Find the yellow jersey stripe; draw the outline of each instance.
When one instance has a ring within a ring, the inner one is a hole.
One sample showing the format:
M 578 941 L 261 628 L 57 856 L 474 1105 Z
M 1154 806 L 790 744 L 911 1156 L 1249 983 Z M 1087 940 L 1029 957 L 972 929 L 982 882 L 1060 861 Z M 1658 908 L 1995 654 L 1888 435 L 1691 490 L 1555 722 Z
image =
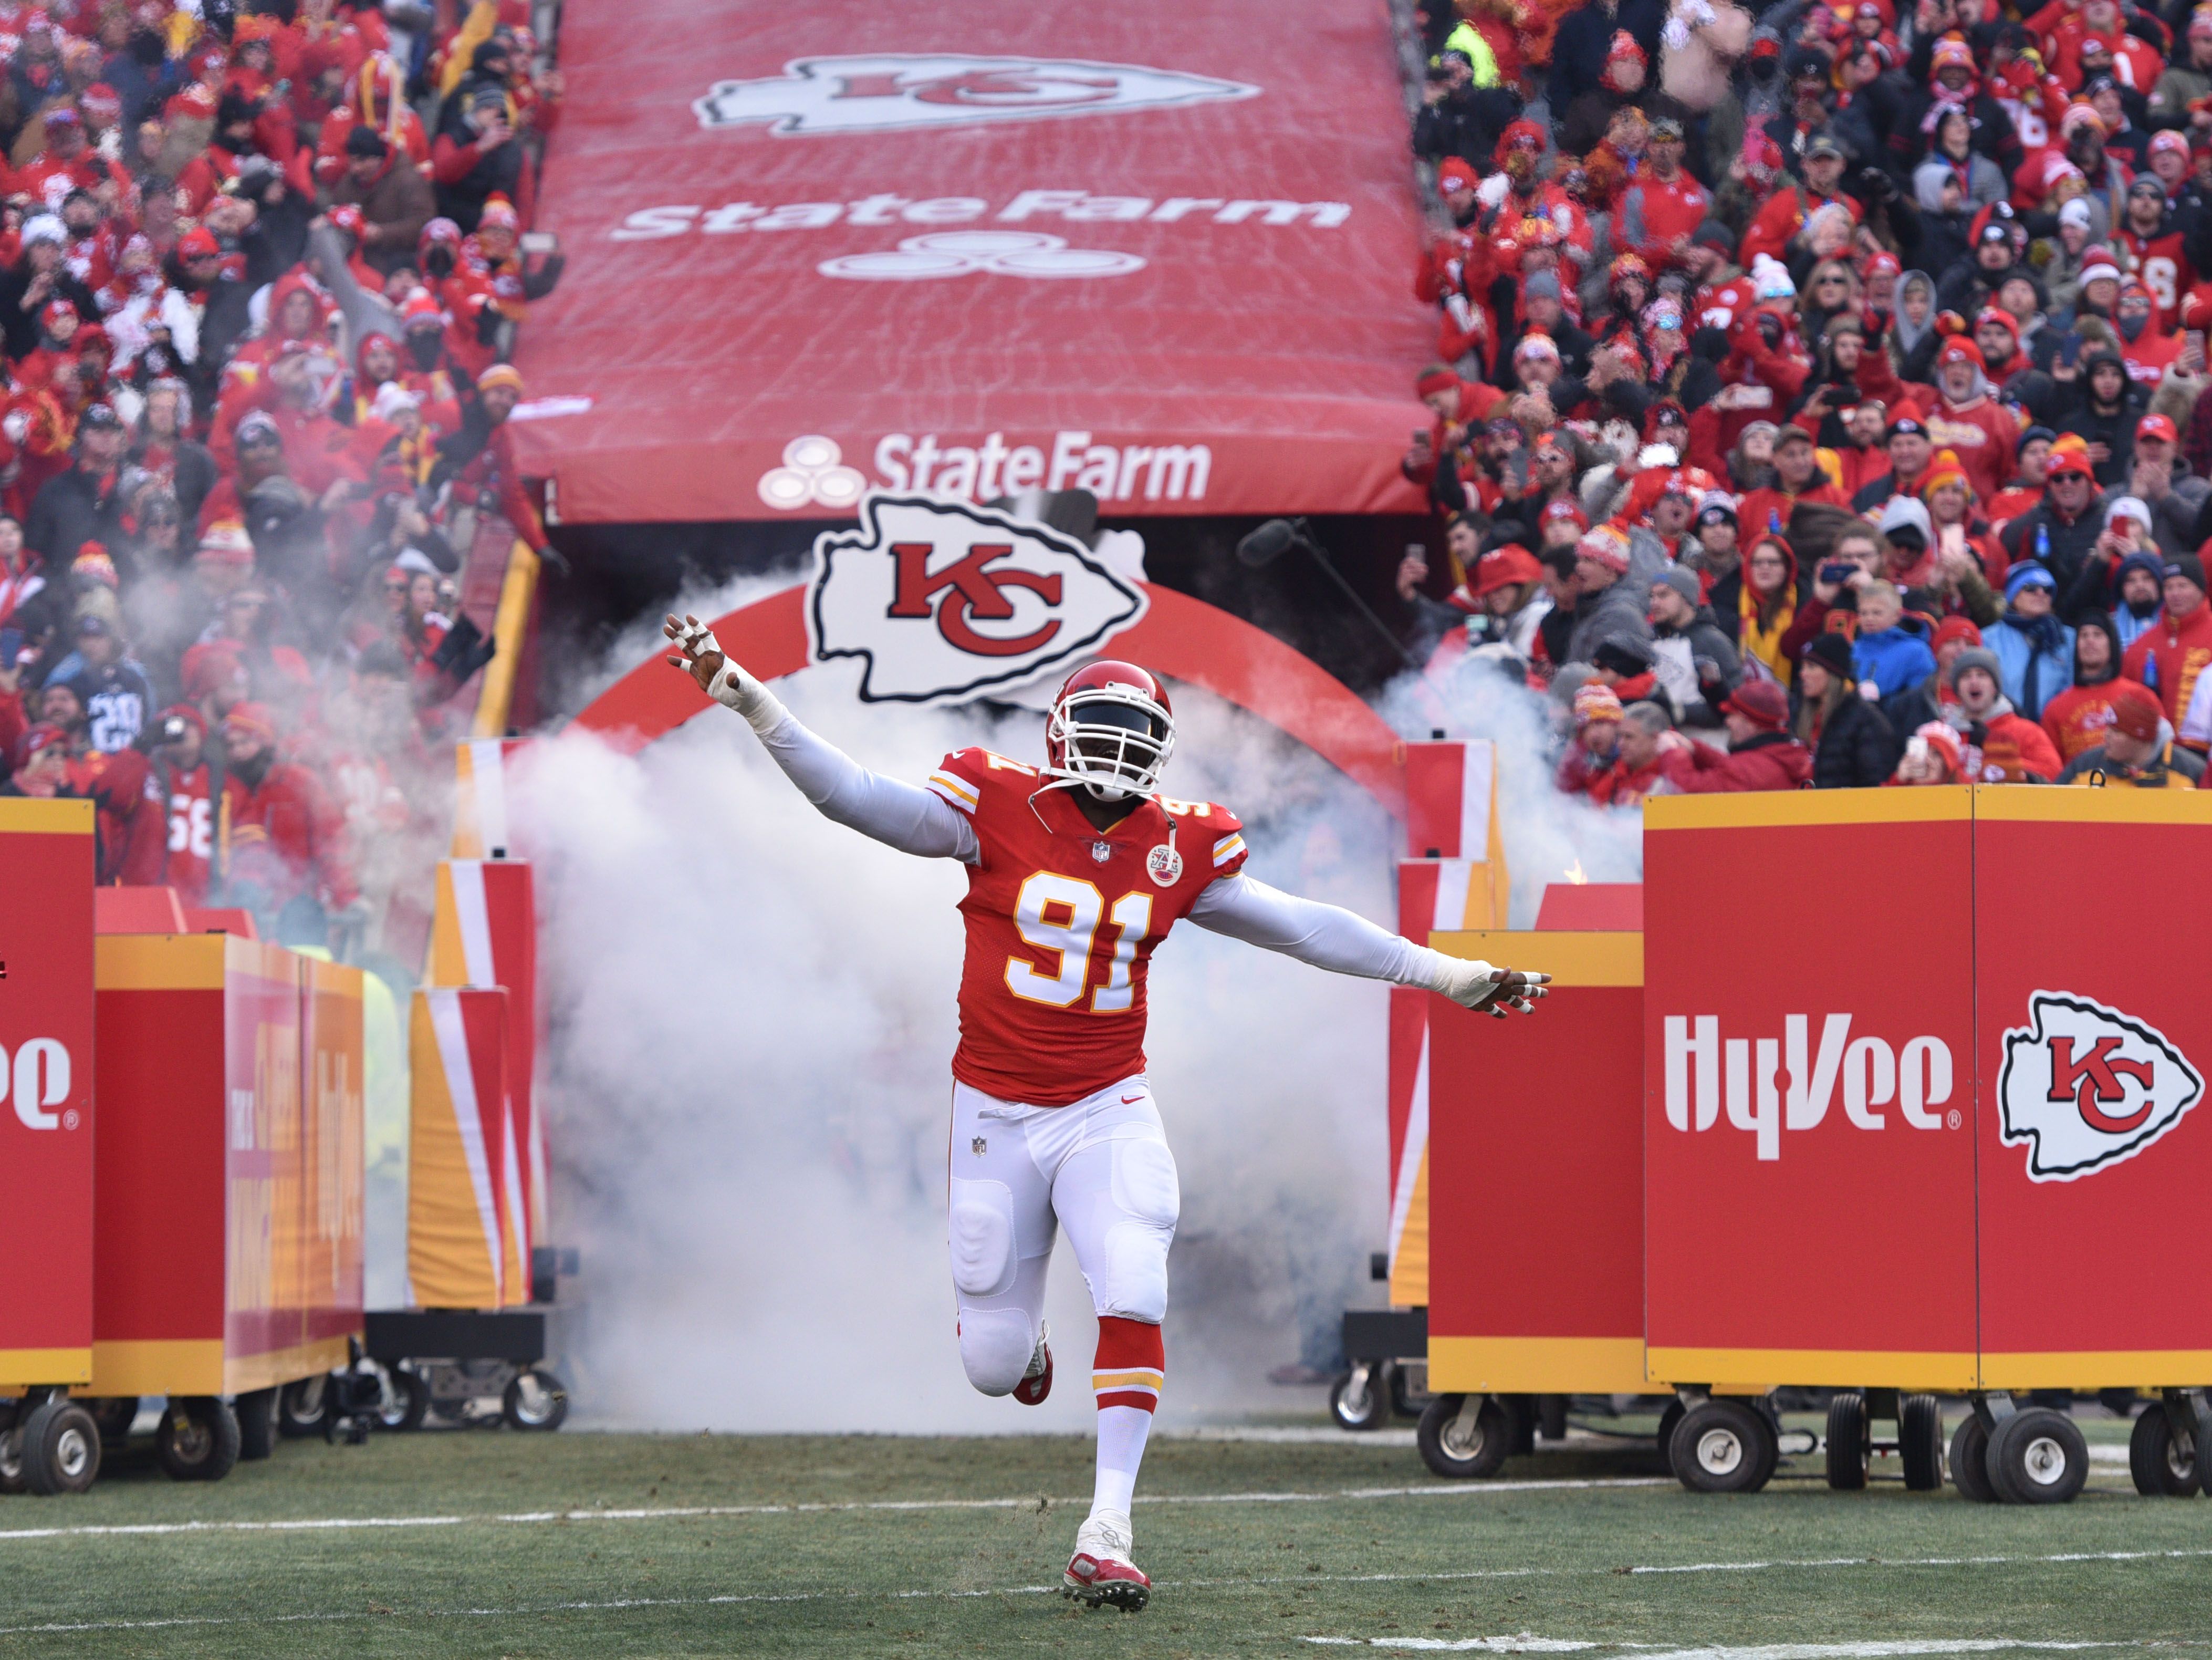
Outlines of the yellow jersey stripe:
M 1241 834 L 1231 835 L 1216 842 L 1212 856 L 1212 863 L 1218 866 L 1246 850 Z
M 941 773 L 931 775 L 927 782 L 928 787 L 961 811 L 972 813 L 978 804 L 978 798 L 975 793 L 958 781 Z

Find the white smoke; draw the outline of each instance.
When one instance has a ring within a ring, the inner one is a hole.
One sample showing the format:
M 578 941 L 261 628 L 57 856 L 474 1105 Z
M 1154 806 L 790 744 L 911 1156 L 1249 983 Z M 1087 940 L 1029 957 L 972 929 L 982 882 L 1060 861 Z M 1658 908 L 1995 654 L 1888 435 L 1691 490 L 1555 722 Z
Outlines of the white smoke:
M 957 865 L 900 855 L 817 816 L 733 715 L 714 709 L 632 758 L 578 734 L 544 745 L 515 787 L 539 866 L 549 1039 L 541 1055 L 558 1242 L 581 1250 L 576 1311 L 563 1339 L 584 1416 L 624 1427 L 996 1432 L 1088 1429 L 1092 1316 L 1069 1248 L 1058 1248 L 1048 1308 L 1062 1382 L 1042 1410 L 975 1395 L 960 1370 L 944 1241 L 945 1135 L 965 875 Z M 1184 1197 L 1172 1273 L 1164 1424 L 1285 1405 L 1264 1381 L 1269 1366 L 1325 1350 L 1343 1307 L 1375 1299 L 1364 1263 L 1385 1241 L 1385 993 L 1182 925 L 1153 958 L 1148 1054 Z M 1225 802 L 1246 818 L 1255 875 L 1390 923 L 1397 827 L 1349 780 L 1259 720 L 1190 688 L 1176 690 L 1180 735 L 1167 793 Z M 1634 830 L 1553 795 L 1536 700 L 1471 676 L 1448 694 L 1453 733 L 1499 739 L 1517 918 L 1577 859 L 1592 880 L 1633 879 Z M 1040 720 L 860 704 L 852 664 L 814 667 L 777 685 L 793 713 L 867 766 L 916 781 L 947 751 L 976 743 L 1026 759 L 1042 752 Z M 1389 708 L 1417 736 L 1437 717 L 1399 692 Z

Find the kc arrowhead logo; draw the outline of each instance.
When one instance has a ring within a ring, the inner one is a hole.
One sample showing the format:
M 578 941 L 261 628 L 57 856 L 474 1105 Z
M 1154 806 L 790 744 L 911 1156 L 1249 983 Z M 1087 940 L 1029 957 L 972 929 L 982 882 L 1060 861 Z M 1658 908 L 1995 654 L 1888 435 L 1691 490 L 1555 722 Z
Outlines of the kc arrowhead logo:
M 861 502 L 860 529 L 819 537 L 805 612 L 814 660 L 858 656 L 866 665 L 859 694 L 865 701 L 948 702 L 1027 681 L 1067 660 L 1088 654 L 1144 616 L 1149 603 L 1145 589 L 1101 564 L 1084 544 L 1047 526 L 948 498 L 871 491 Z
M 2031 1026 L 2006 1031 L 2000 1087 L 2002 1141 L 2029 1146 L 2028 1174 L 2035 1181 L 2070 1181 L 2136 1155 L 2172 1128 L 2203 1094 L 2203 1079 L 2164 1033 L 2090 998 L 2040 990 L 2030 999 Z
M 1079 60 L 939 54 L 887 54 L 803 58 L 787 63 L 782 76 L 718 82 L 692 106 L 702 126 L 710 131 L 764 122 L 776 137 L 869 132 L 1129 112 L 1259 95 L 1259 88 L 1174 70 Z

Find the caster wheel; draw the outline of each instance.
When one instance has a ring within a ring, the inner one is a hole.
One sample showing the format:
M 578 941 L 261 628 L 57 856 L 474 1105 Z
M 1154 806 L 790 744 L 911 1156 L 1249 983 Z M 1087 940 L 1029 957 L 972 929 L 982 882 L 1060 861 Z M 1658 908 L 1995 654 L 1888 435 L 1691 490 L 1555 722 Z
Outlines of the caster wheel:
M 163 1469 L 174 1480 L 210 1481 L 223 1479 L 239 1460 L 241 1427 L 231 1407 L 216 1397 L 172 1397 L 165 1408 L 155 1440 L 156 1456 Z
M 1826 1468 L 1827 1485 L 1834 1490 L 1863 1490 L 1867 1484 L 1868 1468 L 1871 1453 L 1869 1426 L 1863 1395 L 1856 1391 L 1839 1390 L 1832 1396 L 1828 1410 L 1826 1440 Z
M 405 1432 L 420 1429 L 429 1408 L 428 1384 L 409 1367 L 397 1366 L 388 1370 L 388 1383 L 384 1401 L 375 1414 L 376 1427 L 386 1431 Z
M 1672 1467 L 1678 1479 L 1691 1491 L 1711 1493 L 1753 1493 L 1763 1488 L 1774 1472 L 1778 1456 L 1778 1438 L 1770 1419 L 1748 1402 L 1732 1399 L 1710 1399 L 1687 1409 L 1674 1431 L 1670 1450 Z
M 2199 1492 L 2199 1485 L 2194 1454 L 2193 1437 L 2177 1436 L 2162 1403 L 2154 1403 L 2136 1420 L 2130 1444 L 2130 1474 L 2138 1493 L 2150 1497 L 2190 1497 Z
M 565 1388 L 551 1372 L 535 1368 L 525 1371 L 508 1383 L 502 1399 L 502 1416 L 508 1427 L 521 1431 L 551 1432 L 558 1429 L 565 1420 L 569 1405 Z
M 26 1417 L 20 1435 L 21 1475 L 29 1493 L 47 1496 L 86 1493 L 97 1477 L 100 1462 L 101 1443 L 97 1422 L 82 1404 L 60 1397 L 44 1403 Z
M 329 1398 L 331 1392 L 327 1375 L 319 1374 L 283 1385 L 278 1395 L 276 1416 L 278 1432 L 286 1438 L 303 1438 L 323 1436 L 330 1411 Z
M 273 1387 L 242 1394 L 235 1397 L 232 1407 L 238 1421 L 240 1439 L 239 1457 L 241 1462 L 259 1461 L 272 1456 L 277 1438 L 275 1417 L 278 1389 Z
M 1987 1472 L 1988 1432 L 1979 1418 L 1971 1413 L 1953 1434 L 1949 1448 L 1949 1469 L 1952 1481 L 1964 1499 L 1978 1503 L 1999 1503 L 1998 1496 L 1990 1482 Z
M 1939 1490 L 1942 1485 L 1944 1446 L 1940 1402 L 1934 1395 L 1913 1395 L 1903 1397 L 1899 1409 L 1899 1456 L 1904 1468 L 1905 1484 L 1909 1491 L 1924 1492 Z
M 1379 1428 L 1388 1423 L 1392 1409 L 1382 1363 L 1361 1364 L 1340 1377 L 1331 1389 L 1330 1415 L 1340 1428 L 1360 1433 Z
M 2047 1505 L 2068 1503 L 2082 1489 L 2089 1467 L 2086 1440 L 2069 1416 L 2049 1408 L 2032 1407 L 2002 1422 L 1990 1438 L 1986 1470 L 1994 1492 L 2010 1503 Z
M 1437 1395 L 1424 1411 L 1416 1431 L 1416 1444 L 1425 1464 L 1437 1475 L 1455 1479 L 1479 1479 L 1495 1475 L 1510 1450 L 1512 1428 L 1505 1412 L 1489 1395 Z

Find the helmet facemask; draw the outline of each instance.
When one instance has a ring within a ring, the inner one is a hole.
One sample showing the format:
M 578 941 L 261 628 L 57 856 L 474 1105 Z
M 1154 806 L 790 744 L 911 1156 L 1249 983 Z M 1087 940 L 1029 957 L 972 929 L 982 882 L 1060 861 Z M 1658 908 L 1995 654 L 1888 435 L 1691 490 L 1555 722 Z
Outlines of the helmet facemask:
M 1081 786 L 1101 801 L 1114 802 L 1151 794 L 1173 748 L 1173 722 L 1165 708 L 1135 686 L 1118 684 L 1083 688 L 1054 707 L 1048 719 L 1046 775 L 1054 781 L 1047 787 Z

